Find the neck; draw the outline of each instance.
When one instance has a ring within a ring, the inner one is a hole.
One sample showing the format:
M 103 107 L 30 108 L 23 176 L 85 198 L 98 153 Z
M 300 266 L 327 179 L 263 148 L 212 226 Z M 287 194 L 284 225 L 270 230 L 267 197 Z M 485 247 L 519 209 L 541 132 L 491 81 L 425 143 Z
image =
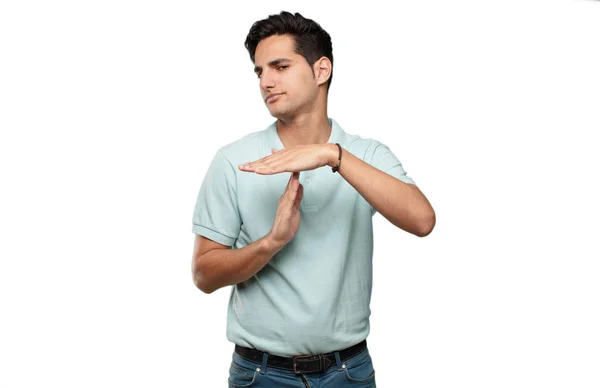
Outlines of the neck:
M 279 137 L 285 148 L 290 148 L 298 145 L 319 144 L 327 143 L 330 137 L 332 128 L 329 123 L 326 108 L 326 104 L 316 104 L 324 109 L 316 109 L 316 111 L 304 112 L 299 114 L 292 118 L 278 118 L 276 126 Z

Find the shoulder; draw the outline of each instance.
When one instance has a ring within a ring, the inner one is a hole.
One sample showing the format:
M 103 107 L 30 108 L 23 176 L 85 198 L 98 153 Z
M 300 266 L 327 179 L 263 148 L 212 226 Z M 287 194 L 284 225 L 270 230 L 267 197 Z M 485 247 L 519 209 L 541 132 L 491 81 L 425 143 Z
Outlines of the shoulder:
M 258 131 L 251 132 L 242 137 L 220 147 L 217 151 L 217 155 L 228 162 L 233 166 L 250 161 L 262 147 L 266 130 L 260 130 Z
M 344 144 L 346 144 L 346 149 L 355 156 L 359 158 L 364 161 L 370 161 L 372 157 L 376 150 L 380 147 L 387 147 L 383 143 L 373 138 L 368 137 L 364 137 L 356 134 L 352 134 L 344 131 Z

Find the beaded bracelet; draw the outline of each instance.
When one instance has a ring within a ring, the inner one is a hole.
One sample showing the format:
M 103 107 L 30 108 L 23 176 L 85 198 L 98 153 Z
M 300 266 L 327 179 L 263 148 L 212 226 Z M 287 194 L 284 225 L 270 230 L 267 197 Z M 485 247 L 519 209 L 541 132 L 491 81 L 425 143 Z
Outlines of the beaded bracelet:
M 342 149 L 339 143 L 335 143 L 338 147 L 339 148 L 339 152 L 338 161 L 336 166 L 332 167 L 332 172 L 334 173 L 338 171 L 341 163 L 342 151 Z

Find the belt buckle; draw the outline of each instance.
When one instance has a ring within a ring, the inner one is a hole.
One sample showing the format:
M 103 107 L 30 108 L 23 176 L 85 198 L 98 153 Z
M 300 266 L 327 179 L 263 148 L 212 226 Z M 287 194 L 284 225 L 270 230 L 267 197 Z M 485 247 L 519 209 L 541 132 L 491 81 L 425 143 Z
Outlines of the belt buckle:
M 304 355 L 294 356 L 292 357 L 293 365 L 293 370 L 295 374 L 308 373 L 314 373 L 319 372 L 319 373 L 323 372 L 324 368 L 324 356 L 325 355 L 322 354 L 318 355 Z M 300 371 L 297 369 L 298 363 L 297 365 L 297 360 L 315 358 L 318 357 L 319 361 L 319 369 L 317 370 L 308 370 Z

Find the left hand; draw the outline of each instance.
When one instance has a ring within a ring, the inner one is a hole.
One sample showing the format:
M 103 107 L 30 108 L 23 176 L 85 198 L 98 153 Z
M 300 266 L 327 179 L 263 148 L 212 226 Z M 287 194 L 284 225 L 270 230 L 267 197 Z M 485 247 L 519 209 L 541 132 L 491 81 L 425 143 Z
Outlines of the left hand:
M 327 143 L 325 144 L 319 144 L 299 145 L 288 149 L 276 150 L 271 148 L 272 154 L 256 161 L 242 164 L 237 167 L 242 171 L 247 172 L 252 172 L 263 175 L 270 175 L 285 172 L 296 172 L 312 170 L 329 164 L 332 157 L 332 147 L 336 145 Z M 333 155 L 337 158 L 337 154 Z

